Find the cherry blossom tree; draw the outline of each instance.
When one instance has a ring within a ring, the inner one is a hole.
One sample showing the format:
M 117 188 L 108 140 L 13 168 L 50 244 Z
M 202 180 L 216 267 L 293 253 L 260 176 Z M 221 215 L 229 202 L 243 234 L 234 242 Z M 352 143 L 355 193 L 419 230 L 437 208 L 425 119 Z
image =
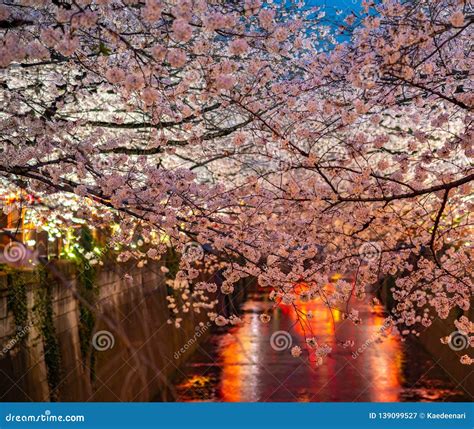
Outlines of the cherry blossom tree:
M 237 280 L 254 276 L 276 304 L 292 306 L 307 337 L 306 347 L 315 351 L 319 363 L 331 350 L 318 342 L 299 303 L 318 299 L 330 308 L 339 308 L 355 324 L 361 323 L 352 301 L 365 298 L 371 286 L 389 276 L 395 277 L 393 320 L 402 335 L 415 334 L 437 317 L 446 318 L 454 308 L 469 310 L 473 290 L 471 264 L 473 153 L 472 28 L 474 13 L 467 0 L 364 1 L 360 12 L 350 14 L 336 29 L 325 22 L 324 10 L 297 2 L 263 3 L 258 0 L 212 1 L 105 0 L 51 1 L 14 1 L 0 7 L 2 91 L 0 178 L 5 187 L 17 187 L 41 196 L 51 213 L 71 212 L 99 227 L 119 225 L 109 240 L 122 246 L 118 260 L 160 259 L 171 243 L 183 253 L 175 283 L 189 299 L 181 306 L 171 301 L 174 312 L 206 310 L 218 326 L 239 323 L 238 315 L 229 318 L 214 312 L 209 296 L 218 286 L 199 277 L 202 266 L 219 267 L 225 280 L 219 286 L 222 294 L 232 293 Z M 147 245 L 142 249 L 128 247 L 139 233 Z M 472 322 L 461 320 L 466 336 L 473 332 Z M 335 272 L 346 276 L 328 287 Z M 269 322 L 269 315 L 262 314 L 262 323 Z

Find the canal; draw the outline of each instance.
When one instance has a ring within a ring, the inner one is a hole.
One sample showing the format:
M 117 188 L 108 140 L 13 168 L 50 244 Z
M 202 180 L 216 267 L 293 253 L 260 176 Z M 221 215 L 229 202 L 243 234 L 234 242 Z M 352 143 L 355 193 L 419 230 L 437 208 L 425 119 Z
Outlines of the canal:
M 272 308 L 272 304 L 262 294 L 252 293 L 241 309 L 243 325 L 215 331 L 197 350 L 180 370 L 177 385 L 177 401 L 222 401 L 226 402 L 281 401 L 315 402 L 320 401 L 373 401 L 377 402 L 404 401 L 469 401 L 467 395 L 455 386 L 441 369 L 416 341 L 402 341 L 387 328 L 386 316 L 381 306 L 364 304 L 357 307 L 363 324 L 357 326 L 342 317 L 342 313 L 336 310 L 330 311 L 321 304 L 305 304 L 304 312 L 312 311 L 312 318 L 309 322 L 319 342 L 328 344 L 333 349 L 320 367 L 305 353 L 295 359 L 284 341 L 303 347 L 305 340 L 304 332 L 295 321 L 295 314 L 290 307 Z M 272 347 L 271 336 L 278 331 L 285 335 L 279 347 Z M 273 317 L 268 324 L 261 323 L 258 316 L 265 310 Z M 348 339 L 352 339 L 355 344 L 341 344 Z

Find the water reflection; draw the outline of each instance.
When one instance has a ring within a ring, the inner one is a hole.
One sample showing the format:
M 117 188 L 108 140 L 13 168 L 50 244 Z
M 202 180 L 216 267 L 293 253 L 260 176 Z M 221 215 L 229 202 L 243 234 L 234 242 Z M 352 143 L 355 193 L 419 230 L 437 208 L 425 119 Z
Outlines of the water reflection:
M 296 323 L 296 314 L 288 307 L 273 309 L 271 322 L 265 326 L 257 318 L 262 311 L 271 309 L 271 304 L 261 294 L 254 294 L 242 308 L 245 324 L 213 334 L 209 341 L 198 350 L 184 369 L 184 375 L 177 387 L 179 401 L 223 401 L 227 402 L 256 401 L 377 401 L 401 401 L 468 400 L 461 391 L 454 389 L 451 383 L 429 357 L 415 344 L 403 343 L 387 329 L 386 318 L 381 308 L 361 304 L 358 308 L 363 324 L 358 326 L 343 318 L 343 313 L 337 310 L 330 311 L 322 304 L 305 304 L 301 309 L 304 314 L 312 313 L 313 317 L 305 320 L 304 327 Z M 278 330 L 285 330 L 291 333 L 293 344 L 304 348 L 305 336 L 312 332 L 317 338 L 319 343 L 327 343 L 333 349 L 321 366 L 317 366 L 314 359 L 309 359 L 307 354 L 297 358 L 292 357 L 289 350 L 275 351 L 270 345 L 271 334 Z M 341 342 L 352 338 L 355 342 L 354 347 L 343 347 Z

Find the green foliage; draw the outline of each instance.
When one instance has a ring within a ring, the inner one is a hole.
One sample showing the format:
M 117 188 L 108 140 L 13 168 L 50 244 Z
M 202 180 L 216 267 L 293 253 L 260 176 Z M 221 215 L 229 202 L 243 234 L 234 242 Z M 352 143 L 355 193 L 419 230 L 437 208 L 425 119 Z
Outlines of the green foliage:
M 54 284 L 47 274 L 44 268 L 38 269 L 39 283 L 39 287 L 37 290 L 34 310 L 37 316 L 38 326 L 43 338 L 44 350 L 44 357 L 47 370 L 48 383 L 50 388 L 50 397 L 51 401 L 56 401 L 59 396 L 58 388 L 62 377 L 61 354 L 56 329 L 54 323 L 54 314 L 52 298 L 52 293 Z
M 28 322 L 27 293 L 27 281 L 26 276 L 16 271 L 14 272 L 8 272 L 7 279 L 9 290 L 7 301 L 7 309 L 12 312 L 14 317 L 17 333 L 23 330 L 27 326 Z M 20 340 L 19 343 L 28 337 L 24 334 L 23 336 L 19 336 Z
M 9 291 L 7 304 L 14 317 L 17 333 L 23 332 L 30 319 L 34 322 L 40 332 L 44 348 L 44 358 L 47 371 L 47 377 L 50 390 L 50 401 L 56 401 L 59 397 L 59 387 L 62 376 L 61 352 L 54 322 L 55 317 L 53 307 L 53 293 L 55 282 L 48 274 L 46 268 L 41 266 L 34 274 L 34 280 L 30 273 L 6 268 Z M 84 364 L 88 363 L 92 380 L 94 378 L 95 355 L 91 343 L 96 320 L 93 310 L 97 297 L 97 289 L 95 285 L 96 269 L 90 263 L 86 255 L 97 248 L 89 228 L 83 226 L 75 238 L 79 244 L 72 249 L 74 261 L 77 267 L 78 285 L 78 292 L 89 305 L 79 302 L 79 335 L 81 354 Z M 27 300 L 27 289 L 29 283 L 37 285 L 34 297 L 33 315 L 29 315 Z M 25 340 L 28 335 L 18 335 L 18 344 Z
M 92 381 L 95 375 L 95 355 L 94 350 L 91 346 L 92 337 L 96 319 L 91 307 L 95 305 L 97 294 L 97 289 L 95 286 L 96 270 L 85 256 L 89 252 L 93 252 L 95 245 L 90 229 L 86 227 L 82 227 L 80 231 L 78 243 L 84 249 L 84 253 L 77 252 L 77 262 L 79 274 L 78 277 L 78 293 L 89 305 L 83 303 L 79 303 L 79 334 L 81 354 L 85 365 L 89 360 L 90 373 Z
M 99 46 L 98 50 L 99 49 L 100 54 L 107 56 L 109 56 L 111 54 L 111 50 L 108 48 L 107 47 L 104 43 L 100 42 Z
M 30 317 L 28 307 L 27 290 L 28 284 L 33 284 L 37 285 L 33 310 L 35 317 L 31 317 L 37 326 L 42 337 L 44 350 L 44 358 L 47 371 L 48 382 L 50 389 L 50 400 L 55 401 L 58 397 L 58 388 L 61 378 L 61 356 L 54 321 L 54 315 L 52 301 L 52 290 L 53 284 L 49 280 L 45 270 L 42 266 L 34 274 L 34 280 L 31 276 L 31 273 L 14 270 L 7 272 L 7 279 L 9 287 L 9 291 L 7 304 L 8 308 L 12 313 L 16 324 L 16 333 L 23 333 L 17 336 L 18 340 L 17 344 L 21 344 L 28 336 L 28 330 L 24 329 L 29 323 Z

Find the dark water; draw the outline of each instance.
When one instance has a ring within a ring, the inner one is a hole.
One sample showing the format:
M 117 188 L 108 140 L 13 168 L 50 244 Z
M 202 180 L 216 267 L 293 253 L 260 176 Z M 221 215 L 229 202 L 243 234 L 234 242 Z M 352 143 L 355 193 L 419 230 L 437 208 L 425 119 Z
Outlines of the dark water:
M 209 340 L 198 349 L 181 371 L 177 385 L 178 401 L 223 401 L 227 402 L 282 401 L 314 402 L 323 401 L 372 401 L 376 402 L 405 401 L 470 401 L 467 395 L 455 387 L 445 374 L 416 342 L 402 342 L 387 329 L 383 328 L 386 317 L 381 308 L 361 304 L 359 308 L 362 325 L 356 327 L 349 320 L 343 320 L 341 312 L 334 309 L 332 313 L 322 305 L 308 304 L 304 311 L 311 310 L 314 316 L 309 322 L 320 343 L 327 343 L 332 347 L 332 351 L 321 366 L 317 366 L 312 358 L 305 353 L 297 358 L 292 357 L 289 349 L 278 351 L 271 347 L 270 338 L 275 331 L 283 330 L 291 333 L 291 342 L 304 348 L 304 332 L 298 325 L 293 311 L 285 307 L 271 311 L 272 319 L 269 324 L 262 324 L 258 319 L 259 313 L 272 307 L 261 295 L 253 294 L 240 310 L 245 323 L 241 326 L 213 333 Z M 343 347 L 339 342 L 352 338 L 356 344 L 352 347 Z M 360 346 L 364 349 L 358 356 L 353 354 Z

